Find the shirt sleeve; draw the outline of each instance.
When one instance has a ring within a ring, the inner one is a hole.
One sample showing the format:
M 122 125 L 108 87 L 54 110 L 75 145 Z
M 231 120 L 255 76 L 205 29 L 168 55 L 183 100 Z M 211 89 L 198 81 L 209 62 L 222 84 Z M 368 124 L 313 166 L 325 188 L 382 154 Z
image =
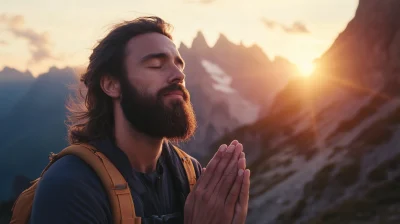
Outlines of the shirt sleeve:
M 52 165 L 40 181 L 35 195 L 30 222 L 32 224 L 41 224 L 56 223 L 60 224 L 75 223 L 102 224 L 112 223 L 111 215 L 111 211 L 109 207 L 108 199 L 103 186 L 96 174 L 86 163 L 77 157 L 68 155 L 62 158 Z

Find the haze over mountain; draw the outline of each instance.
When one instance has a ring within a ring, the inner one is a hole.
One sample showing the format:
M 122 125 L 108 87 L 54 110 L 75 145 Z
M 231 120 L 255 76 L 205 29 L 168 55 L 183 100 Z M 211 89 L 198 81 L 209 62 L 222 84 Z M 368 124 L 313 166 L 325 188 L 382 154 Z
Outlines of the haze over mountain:
M 4 67 L 2 71 L 0 71 L 0 119 L 10 111 L 11 109 L 20 98 L 20 97 L 24 95 L 34 80 L 34 78 L 30 72 L 28 71 L 24 73 L 18 71 L 12 68 Z
M 48 162 L 47 155 L 52 151 L 58 151 L 66 146 L 66 129 L 64 122 L 66 113 L 65 106 L 65 100 L 71 92 L 67 86 L 77 82 L 77 78 L 72 69 L 68 68 L 62 69 L 51 67 L 48 73 L 41 75 L 32 82 L 27 88 L 24 95 L 19 98 L 7 115 L 3 116 L 0 120 L 1 125 L 0 128 L 0 158 L 4 158 L 0 164 L 0 175 L 3 179 L 0 189 L 0 198 L 4 200 L 11 197 L 11 184 L 15 176 L 22 175 L 29 177 L 31 179 L 38 175 L 44 164 Z M 7 95 L 8 98 L 16 97 L 13 95 Z M 14 74 L 18 74 L 14 69 Z

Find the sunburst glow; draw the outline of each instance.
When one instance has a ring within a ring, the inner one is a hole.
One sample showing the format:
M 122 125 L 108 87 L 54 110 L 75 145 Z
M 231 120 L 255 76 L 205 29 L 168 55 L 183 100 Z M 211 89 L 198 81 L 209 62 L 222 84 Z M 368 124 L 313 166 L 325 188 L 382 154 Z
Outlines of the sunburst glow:
M 299 72 L 300 75 L 306 77 L 311 76 L 313 73 L 315 69 L 315 65 L 314 64 L 310 62 L 311 63 L 304 62 L 306 63 L 301 63 L 297 65 Z

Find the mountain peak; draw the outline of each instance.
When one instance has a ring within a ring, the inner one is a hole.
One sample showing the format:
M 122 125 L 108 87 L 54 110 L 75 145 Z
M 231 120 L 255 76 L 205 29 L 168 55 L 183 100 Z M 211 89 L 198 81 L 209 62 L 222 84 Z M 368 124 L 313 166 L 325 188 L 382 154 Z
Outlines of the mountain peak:
M 188 46 L 187 46 L 182 42 L 181 42 L 178 49 L 180 50 L 178 51 L 185 51 L 189 49 Z
M 50 80 L 58 82 L 74 82 L 78 81 L 78 77 L 74 69 L 70 67 L 60 68 L 59 68 L 55 66 L 51 66 L 47 72 L 40 75 L 39 76 L 39 80 L 44 81 L 50 81 Z
M 219 49 L 217 48 L 221 48 L 223 49 L 235 46 L 235 47 L 239 46 L 239 47 L 244 45 L 236 45 L 229 40 L 224 34 L 220 33 L 218 38 L 214 46 L 214 48 Z
M 64 68 L 59 68 L 55 66 L 51 66 L 49 69 L 48 73 L 57 73 L 55 74 L 64 73 L 72 73 L 74 72 L 72 68 L 68 67 L 68 66 Z
M 192 43 L 192 48 L 196 50 L 205 49 L 205 48 L 209 48 L 209 47 L 206 41 L 204 34 L 200 31 L 198 31 L 197 34 Z
M 217 41 L 218 42 L 230 42 L 228 38 L 227 39 L 227 35 L 226 37 L 222 32 L 221 34 L 220 32 L 219 37 Z
M 21 72 L 18 70 L 17 69 L 6 66 L 5 66 L 1 72 L 0 70 L 0 80 L 3 81 L 30 81 L 34 79 L 34 78 L 31 72 L 30 71 L 22 72 Z

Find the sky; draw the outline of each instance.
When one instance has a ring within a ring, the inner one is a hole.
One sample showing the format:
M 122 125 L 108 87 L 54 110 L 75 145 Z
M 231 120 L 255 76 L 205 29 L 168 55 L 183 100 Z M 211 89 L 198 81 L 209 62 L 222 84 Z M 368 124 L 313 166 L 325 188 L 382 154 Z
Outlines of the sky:
M 294 63 L 305 73 L 312 69 L 312 62 L 328 49 L 340 32 L 344 30 L 348 23 L 354 16 L 359 0 L 177 0 L 116 0 L 112 1 L 96 0 L 0 0 L 0 70 L 6 65 L 23 71 L 29 70 L 36 76 L 47 71 L 50 66 L 65 67 L 65 66 L 80 67 L 87 66 L 89 56 L 97 41 L 103 38 L 113 25 L 126 20 L 130 20 L 140 16 L 156 15 L 162 18 L 174 26 L 173 35 L 174 41 L 177 46 L 181 43 L 191 46 L 192 41 L 199 31 L 203 33 L 208 44 L 212 47 L 220 35 L 224 34 L 229 40 L 237 44 L 241 43 L 247 46 L 258 44 L 272 61 L 275 56 L 284 57 Z

